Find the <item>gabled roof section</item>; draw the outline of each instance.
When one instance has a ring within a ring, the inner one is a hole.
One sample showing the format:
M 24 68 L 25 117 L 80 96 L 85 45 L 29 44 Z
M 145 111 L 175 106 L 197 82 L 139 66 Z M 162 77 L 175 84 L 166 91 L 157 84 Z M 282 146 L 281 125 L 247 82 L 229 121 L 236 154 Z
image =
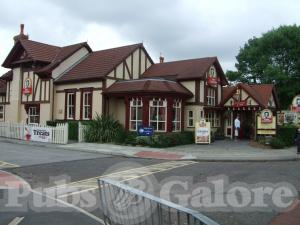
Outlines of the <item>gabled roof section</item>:
M 223 71 L 217 58 L 218 57 L 207 57 L 205 58 L 201 58 L 184 60 L 161 63 L 158 63 L 153 65 L 144 72 L 143 77 L 164 77 L 166 78 L 172 76 L 176 76 L 177 81 L 178 80 L 204 79 L 206 73 L 213 64 L 217 68 L 217 73 L 221 76 L 223 85 L 228 84 Z
M 222 90 L 222 94 L 223 96 L 220 105 L 224 105 L 234 94 L 238 88 L 242 89 L 246 92 L 262 107 L 267 108 L 269 100 L 272 94 L 274 95 L 274 99 L 277 107 L 279 102 L 277 98 L 275 87 L 273 84 L 246 84 L 240 83 L 235 86 L 231 86 L 223 87 Z
M 15 44 L 5 60 L 2 65 L 3 67 L 7 68 L 11 68 L 13 63 L 16 61 L 18 62 L 18 58 L 21 56 L 24 51 L 27 53 L 27 59 L 29 60 L 42 61 L 40 62 L 50 63 L 51 65 L 44 70 L 50 69 L 69 56 L 80 48 L 86 46 L 90 52 L 91 50 L 87 43 L 85 42 L 64 47 L 60 47 L 43 43 L 25 39 L 21 39 Z
M 152 78 L 144 78 L 140 79 L 123 81 L 118 81 L 113 84 L 104 91 L 104 94 L 112 96 L 116 95 L 121 96 L 125 96 L 129 94 L 136 95 L 134 94 L 145 95 L 166 95 L 171 94 L 182 97 L 192 97 L 194 93 L 192 93 L 178 82 L 164 79 Z
M 87 43 L 88 42 L 83 42 L 81 43 L 75 44 L 67 46 L 61 47 L 60 51 L 59 51 L 50 64 L 35 72 L 40 75 L 50 75 L 53 69 L 54 69 L 63 61 L 69 57 L 77 51 L 83 47 L 86 47 L 90 53 L 92 50 Z
M 55 81 L 57 83 L 66 83 L 79 82 L 85 80 L 85 81 L 94 80 L 104 79 L 106 75 L 107 75 L 124 60 L 132 53 L 139 48 L 144 48 L 142 43 L 131 45 L 120 47 L 92 52 L 84 59 L 68 71 L 66 72 Z
M 11 81 L 13 77 L 13 72 L 14 71 L 10 70 L 4 74 L 0 77 L 0 80 Z

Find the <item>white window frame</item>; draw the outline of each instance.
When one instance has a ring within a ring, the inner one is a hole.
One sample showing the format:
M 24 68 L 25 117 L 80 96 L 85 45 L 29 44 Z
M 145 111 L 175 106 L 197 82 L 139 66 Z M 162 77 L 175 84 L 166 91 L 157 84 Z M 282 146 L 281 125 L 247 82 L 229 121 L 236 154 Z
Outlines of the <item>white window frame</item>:
M 210 106 L 215 106 L 216 104 L 216 90 L 214 88 L 208 87 L 207 88 L 207 105 Z
M 130 105 L 129 122 L 129 130 L 132 131 L 137 131 L 139 125 L 142 124 L 143 108 L 143 103 L 141 98 L 133 98 L 132 100 L 131 98 Z M 132 109 L 135 108 L 135 119 L 132 118 Z M 137 119 L 139 118 L 138 114 L 139 110 L 141 113 L 141 119 Z M 135 124 L 133 128 L 132 126 L 132 122 L 133 123 Z
M 220 127 L 221 125 L 220 117 L 220 113 L 213 111 L 209 111 L 211 112 L 207 112 L 206 115 L 206 121 L 209 122 L 210 122 L 211 127 Z
M 3 122 L 4 118 L 4 105 L 0 105 L 0 122 L 2 120 Z
M 74 93 L 75 92 L 70 92 L 68 93 L 67 94 L 67 119 L 72 120 L 76 119 L 75 118 L 75 103 L 76 99 L 75 94 L 76 96 L 76 92 Z M 73 99 L 74 103 L 73 101 L 71 106 L 70 104 L 70 96 L 73 96 Z M 72 108 L 74 113 L 72 116 L 70 116 L 70 112 L 72 112 Z
M 173 103 L 174 117 L 172 123 L 172 132 L 180 132 L 181 130 L 181 115 L 182 105 L 181 100 L 177 99 L 176 100 L 175 99 Z M 178 118 L 178 113 L 179 115 L 179 120 L 175 120 Z
M 152 126 L 152 123 L 156 123 L 156 129 L 154 126 L 154 131 L 161 132 L 166 132 L 167 126 L 167 100 L 164 98 L 153 98 L 149 103 L 149 126 Z M 164 108 L 164 120 L 159 120 L 159 114 L 160 108 Z M 151 108 L 156 108 L 156 119 L 154 120 L 152 119 L 151 114 Z M 159 127 L 159 123 L 164 123 L 164 129 L 160 130 Z
M 36 106 L 30 106 L 28 109 L 28 124 L 33 124 L 35 125 L 39 124 L 40 116 L 38 110 Z M 38 122 L 34 121 L 37 119 Z M 32 121 L 33 118 L 33 123 Z
M 192 110 L 188 110 L 187 113 L 187 127 L 191 128 L 195 126 L 194 123 L 194 111 Z M 190 111 L 192 113 L 190 116 Z
M 83 97 L 82 102 L 83 106 L 82 111 L 82 119 L 85 120 L 90 120 L 91 118 L 91 112 L 92 114 L 91 109 L 92 111 L 91 105 L 92 107 L 91 102 L 88 101 L 91 100 L 92 102 L 92 92 L 90 91 L 85 91 L 87 92 L 83 92 Z

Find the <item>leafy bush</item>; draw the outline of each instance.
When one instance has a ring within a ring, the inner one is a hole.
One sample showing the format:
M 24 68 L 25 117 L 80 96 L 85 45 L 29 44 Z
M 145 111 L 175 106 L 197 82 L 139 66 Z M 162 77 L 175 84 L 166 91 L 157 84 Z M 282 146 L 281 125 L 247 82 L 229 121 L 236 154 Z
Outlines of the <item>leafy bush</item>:
M 88 142 L 95 142 L 104 143 L 119 142 L 121 138 L 119 136 L 123 135 L 124 129 L 122 125 L 116 120 L 110 116 L 101 115 L 101 116 L 97 115 L 95 119 L 90 122 L 87 126 L 85 130 L 85 140 Z
M 281 149 L 285 147 L 285 142 L 281 139 L 277 137 L 273 137 L 270 142 L 270 146 L 275 149 Z
M 283 141 L 286 146 L 291 146 L 295 144 L 295 135 L 297 131 L 297 127 L 295 125 L 289 124 L 291 125 L 283 125 L 279 127 L 277 133 L 277 137 Z

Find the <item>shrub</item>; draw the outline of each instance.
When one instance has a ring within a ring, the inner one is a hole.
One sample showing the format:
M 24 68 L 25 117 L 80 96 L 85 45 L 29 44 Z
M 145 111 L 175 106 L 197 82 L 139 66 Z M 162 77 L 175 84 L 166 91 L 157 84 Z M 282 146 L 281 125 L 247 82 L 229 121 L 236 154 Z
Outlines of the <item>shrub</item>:
M 46 121 L 46 125 L 49 126 L 55 127 L 57 123 L 56 121 Z
M 297 131 L 297 127 L 295 125 L 289 124 L 291 125 L 283 125 L 279 127 L 277 133 L 277 137 L 283 141 L 286 146 L 290 146 L 294 145 L 295 141 L 295 135 Z
M 133 145 L 133 146 L 137 145 L 137 137 L 138 137 L 136 133 L 134 132 L 128 132 L 126 135 L 126 137 L 124 143 L 127 145 Z
M 101 115 L 103 116 L 101 116 L 97 115 L 95 119 L 89 122 L 85 131 L 85 138 L 87 142 L 95 142 L 104 143 L 119 142 L 121 134 L 123 135 L 124 129 L 122 125 L 116 120 L 110 116 Z
M 277 137 L 273 137 L 270 142 L 270 146 L 275 149 L 281 149 L 285 147 L 285 142 L 281 139 Z

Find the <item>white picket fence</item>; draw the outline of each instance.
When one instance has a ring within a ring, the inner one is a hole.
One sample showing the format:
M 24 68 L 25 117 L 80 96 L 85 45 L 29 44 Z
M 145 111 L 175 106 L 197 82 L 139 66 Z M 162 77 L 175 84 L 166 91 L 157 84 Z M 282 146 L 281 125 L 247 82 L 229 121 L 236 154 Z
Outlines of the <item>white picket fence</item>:
M 58 144 L 67 144 L 68 142 L 68 124 L 66 123 L 60 123 L 56 125 L 56 127 L 49 126 L 43 125 L 31 125 L 20 123 L 4 122 L 0 122 L 0 137 L 3 137 L 15 139 L 26 140 L 25 133 L 25 127 L 29 127 L 33 129 L 46 129 L 51 131 L 52 135 L 51 140 L 47 141 L 48 142 Z
M 87 125 L 84 125 L 80 122 L 79 121 L 78 128 L 78 142 L 82 143 L 80 142 L 85 142 L 84 134 L 86 126 Z

